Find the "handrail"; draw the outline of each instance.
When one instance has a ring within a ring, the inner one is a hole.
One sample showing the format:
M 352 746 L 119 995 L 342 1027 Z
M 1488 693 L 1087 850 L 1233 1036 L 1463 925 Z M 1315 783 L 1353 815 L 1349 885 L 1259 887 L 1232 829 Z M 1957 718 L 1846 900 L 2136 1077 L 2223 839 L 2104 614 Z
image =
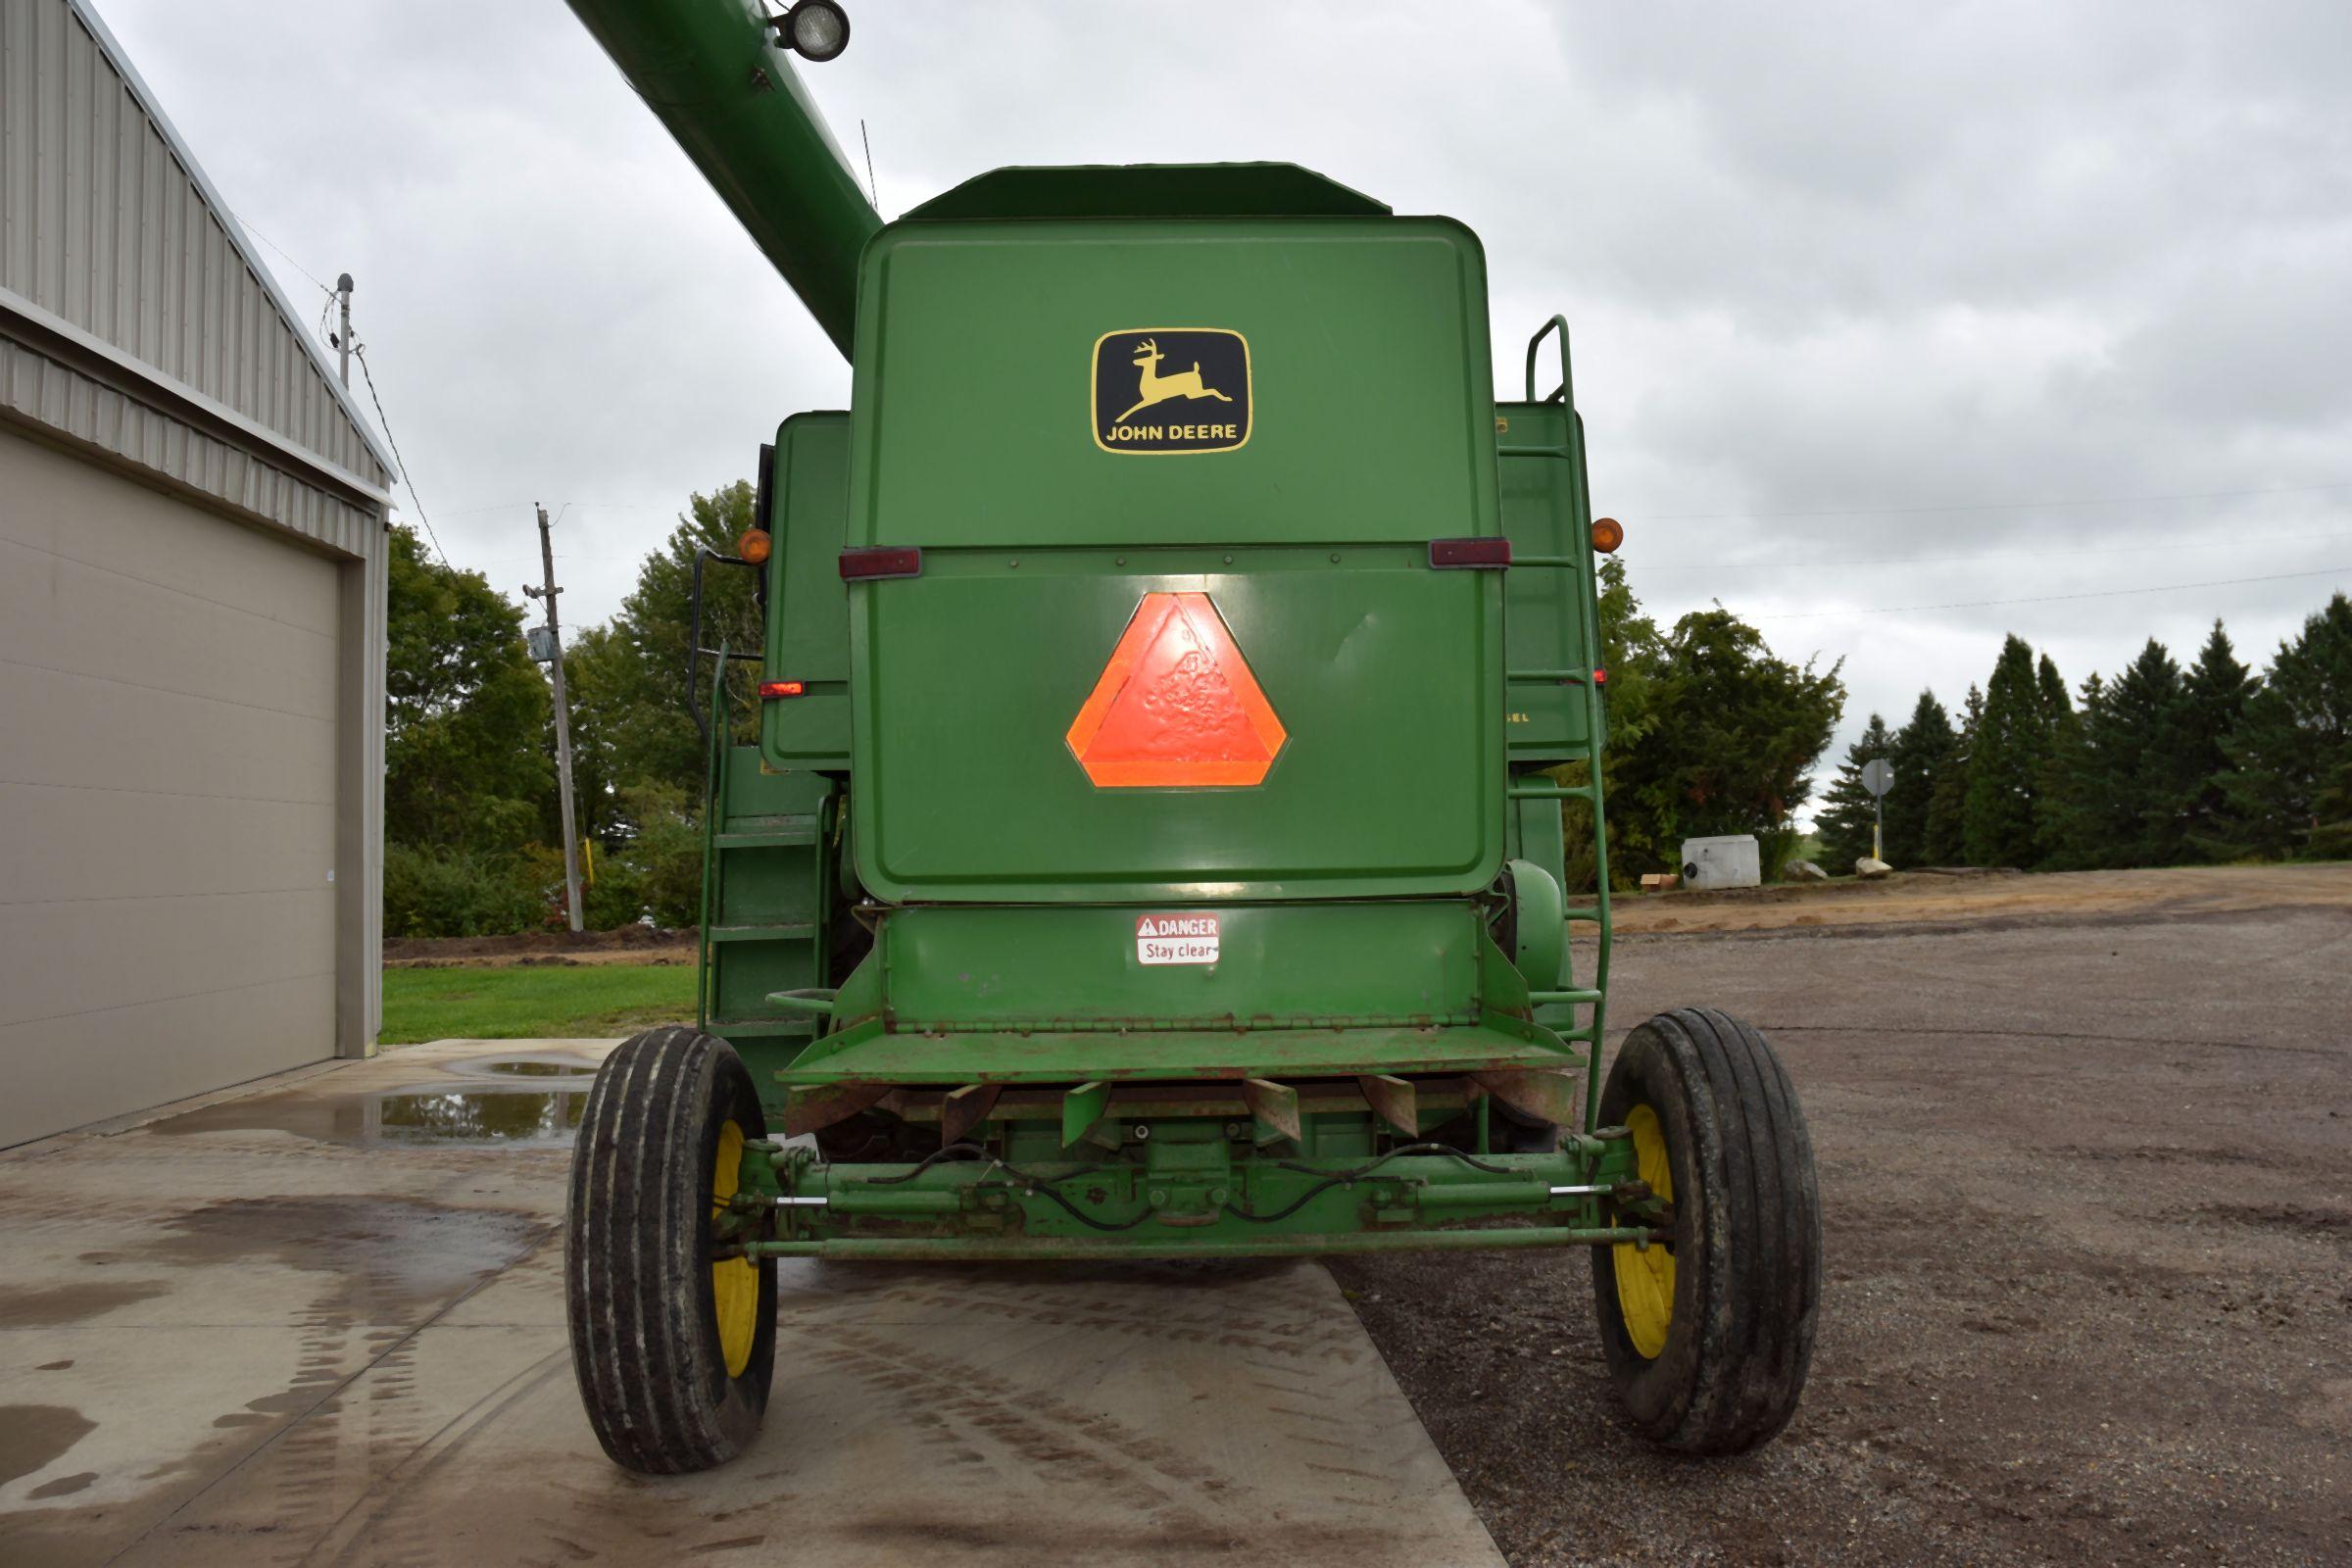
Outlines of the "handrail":
M 698 544 L 692 575 L 690 634 L 686 658 L 688 680 L 684 704 L 708 748 L 714 733 L 698 701 L 700 660 L 709 656 L 717 660 L 721 673 L 717 686 L 723 690 L 723 671 L 727 661 L 757 662 L 761 656 L 756 653 L 729 653 L 723 645 L 716 650 L 701 646 L 704 564 L 710 561 L 757 569 L 759 564 L 742 558 L 727 555 Z M 723 710 L 714 704 L 714 711 L 723 714 Z
M 1525 401 L 1532 404 L 1557 401 L 1572 412 L 1574 407 L 1569 355 L 1569 326 L 1563 315 L 1554 315 L 1528 342 L 1525 363 Z M 1539 350 L 1544 338 L 1556 330 L 1560 340 L 1561 383 L 1552 393 L 1541 398 L 1536 395 L 1536 368 Z
M 1577 670 L 1506 671 L 1519 678 L 1557 678 L 1579 687 L 1585 710 L 1585 783 L 1577 785 L 1520 784 L 1505 788 L 1509 800 L 1583 801 L 1591 805 L 1596 889 L 1591 906 L 1565 913 L 1598 924 L 1597 948 L 1592 988 L 1532 993 L 1531 1005 L 1585 1004 L 1591 1007 L 1590 1022 L 1563 1037 L 1588 1041 L 1586 1121 L 1588 1133 L 1599 1126 L 1600 1064 L 1605 1035 L 1605 1004 L 1613 938 L 1601 749 L 1603 714 L 1600 682 Z M 1498 441 L 1498 456 L 1568 459 L 1576 465 L 1573 481 L 1576 521 L 1588 534 L 1591 524 L 1589 483 L 1581 438 L 1582 423 L 1575 407 L 1569 326 L 1564 315 L 1554 315 L 1528 340 L 1524 370 L 1525 401 L 1531 404 L 1561 404 L 1566 424 L 1559 446 Z M 1513 556 L 1512 566 L 1578 570 L 1583 576 L 1582 662 L 1585 670 L 1601 668 L 1597 576 L 1589 555 Z M 1545 397 L 1537 394 L 1537 368 L 1544 342 L 1557 332 L 1560 384 Z
M 770 993 L 766 999 L 769 1003 L 785 1009 L 829 1018 L 835 1011 L 837 989 L 820 988 L 801 988 Z
M 702 826 L 703 844 L 697 972 L 697 1028 L 707 1030 L 710 1020 L 710 941 L 717 863 L 715 842 L 719 823 L 725 812 L 725 760 L 724 679 L 713 681 L 711 721 L 702 724 L 708 759 Z M 698 557 L 696 575 L 696 638 L 699 642 L 700 561 Z M 718 653 L 722 672 L 728 656 L 723 640 Z M 690 664 L 700 664 L 694 654 L 690 653 Z

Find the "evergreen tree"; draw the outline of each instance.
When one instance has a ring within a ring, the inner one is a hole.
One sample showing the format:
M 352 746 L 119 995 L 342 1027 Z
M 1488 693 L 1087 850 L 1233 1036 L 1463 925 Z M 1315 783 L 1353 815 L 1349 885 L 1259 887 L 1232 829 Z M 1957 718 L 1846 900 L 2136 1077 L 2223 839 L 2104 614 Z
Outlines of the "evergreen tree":
M 2218 779 L 2225 800 L 2224 843 L 2237 853 L 2280 857 L 2302 853 L 2326 853 L 2347 836 L 2322 814 L 2352 805 L 2344 774 L 2352 762 L 2352 601 L 2339 593 L 2306 621 L 2300 636 L 2282 645 L 2260 689 L 2246 699 L 2240 721 L 2223 748 L 2230 762 Z
M 2036 864 L 2046 868 L 2065 853 L 2066 805 L 2071 798 L 2086 753 L 2082 724 L 2053 660 L 2045 653 L 2040 655 L 2035 671 L 2042 722 L 2037 753 L 2031 761 L 2034 780 L 2034 843 L 2037 854 Z
M 1850 870 L 1853 860 L 1871 854 L 1876 801 L 1863 784 L 1861 776 L 1866 762 L 1887 757 L 1894 743 L 1881 715 L 1873 711 L 1862 735 L 1850 746 L 1837 777 L 1824 796 L 1824 806 L 1816 818 L 1816 830 L 1830 870 Z
M 2046 652 L 2039 656 L 2036 670 L 2036 686 L 2041 702 L 2045 726 L 2053 729 L 2072 713 L 2072 707 L 2066 686 L 2052 659 Z
M 1885 803 L 1884 850 L 1890 864 L 1905 866 L 1936 863 L 1930 855 L 1930 811 L 1936 785 L 1959 745 L 1947 712 L 1932 691 L 1923 691 L 1908 722 L 1894 736 L 1886 754 L 1894 776 Z
M 2078 702 L 2053 735 L 2051 751 L 2043 766 L 2035 811 L 2035 835 L 2041 868 L 2052 870 L 2086 869 L 2100 864 L 2108 833 L 2098 772 L 2098 744 L 2106 716 L 2108 689 L 2095 671 L 2084 682 Z
M 2049 745 L 2049 716 L 2032 649 L 2013 633 L 2007 637 L 1986 687 L 1982 715 L 1972 753 L 1963 814 L 1964 845 L 1970 861 L 1981 866 L 2028 866 L 2035 862 L 2034 804 Z
M 1973 757 L 1983 725 L 1984 697 L 1980 688 L 1972 682 L 1964 700 L 1962 718 L 1951 748 L 1935 775 L 1929 797 L 1923 863 L 1946 866 L 1970 865 L 1965 835 L 1966 800 Z
M 2352 859 L 2352 756 L 2346 756 L 2334 768 L 2331 776 L 2316 795 L 2314 805 L 2315 825 L 2307 846 L 2308 853 L 2317 859 Z
M 2109 687 L 2106 714 L 2097 746 L 2095 782 L 2103 808 L 2097 864 L 2135 866 L 2176 864 L 2187 857 L 2180 811 L 2196 780 L 2181 756 L 2183 691 L 2180 668 L 2160 642 L 2151 639 Z
M 2232 646 L 2218 618 L 2195 662 L 2185 675 L 2179 741 L 2182 766 L 2190 785 L 2179 807 L 2183 834 L 2193 855 L 2209 856 L 2215 840 L 2225 833 L 2226 801 L 2218 777 L 2230 764 L 2223 745 L 2238 725 L 2248 699 L 2259 684 L 2246 665 L 2235 660 Z

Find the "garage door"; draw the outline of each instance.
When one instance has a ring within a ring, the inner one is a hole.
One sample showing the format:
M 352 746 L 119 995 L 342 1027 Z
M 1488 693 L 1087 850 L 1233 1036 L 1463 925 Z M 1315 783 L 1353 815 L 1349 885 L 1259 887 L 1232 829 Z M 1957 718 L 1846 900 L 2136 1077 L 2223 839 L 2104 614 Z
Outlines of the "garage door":
M 326 1056 L 334 1052 L 334 822 L 338 610 L 335 566 L 329 561 L 0 429 L 0 1147 Z

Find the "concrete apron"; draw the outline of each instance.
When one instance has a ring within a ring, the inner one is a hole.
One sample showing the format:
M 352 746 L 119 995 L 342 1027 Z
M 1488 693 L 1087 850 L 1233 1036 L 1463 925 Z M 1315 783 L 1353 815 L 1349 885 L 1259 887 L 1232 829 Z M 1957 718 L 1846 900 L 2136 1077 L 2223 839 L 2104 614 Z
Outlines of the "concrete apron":
M 53 1139 L 0 1156 L 0 1563 L 82 1564 L 792 1561 L 798 1565 L 1112 1563 L 1200 1555 L 1234 1564 L 1482 1566 L 1502 1561 L 1376 1351 L 1320 1265 L 1293 1262 L 1105 1266 L 784 1265 L 775 1397 L 755 1450 L 712 1475 L 651 1482 L 617 1470 L 598 1450 L 577 1401 L 564 1327 L 561 1222 L 571 1127 L 602 1042 L 442 1043 L 271 1080 L 234 1098 Z

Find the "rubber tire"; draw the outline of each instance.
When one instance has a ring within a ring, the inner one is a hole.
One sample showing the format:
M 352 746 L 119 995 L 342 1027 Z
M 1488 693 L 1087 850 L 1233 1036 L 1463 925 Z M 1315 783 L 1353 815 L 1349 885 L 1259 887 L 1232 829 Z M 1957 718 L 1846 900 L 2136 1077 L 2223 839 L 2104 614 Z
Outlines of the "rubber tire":
M 765 1123 L 752 1078 L 730 1044 L 684 1026 L 668 1026 L 634 1035 L 608 1056 L 590 1090 L 575 1147 L 566 1222 L 566 1306 L 575 1373 L 591 1428 L 613 1462 L 644 1475 L 671 1475 L 711 1469 L 737 1456 L 754 1441 L 763 1418 L 775 1362 L 775 1261 L 760 1261 L 757 1328 L 742 1374 L 729 1378 L 720 1344 L 709 1254 L 712 1182 L 721 1124 L 731 1117 L 749 1141 L 765 1138 Z
M 1811 1141 L 1789 1078 L 1767 1040 L 1752 1027 L 1718 1010 L 1693 1008 L 1660 1014 L 1631 1032 L 1620 1049 L 1601 1097 L 1600 1124 L 1621 1127 L 1634 1104 L 1646 1102 L 1658 1117 L 1673 1174 L 1677 1230 L 1674 1299 L 1666 1344 L 1655 1360 L 1641 1356 L 1627 1332 L 1618 1296 L 1613 1248 L 1592 1248 L 1592 1270 L 1603 1353 L 1624 1408 L 1638 1432 L 1669 1449 L 1704 1456 L 1749 1451 L 1782 1430 L 1796 1410 L 1809 1369 L 1822 1288 L 1820 1202 Z

